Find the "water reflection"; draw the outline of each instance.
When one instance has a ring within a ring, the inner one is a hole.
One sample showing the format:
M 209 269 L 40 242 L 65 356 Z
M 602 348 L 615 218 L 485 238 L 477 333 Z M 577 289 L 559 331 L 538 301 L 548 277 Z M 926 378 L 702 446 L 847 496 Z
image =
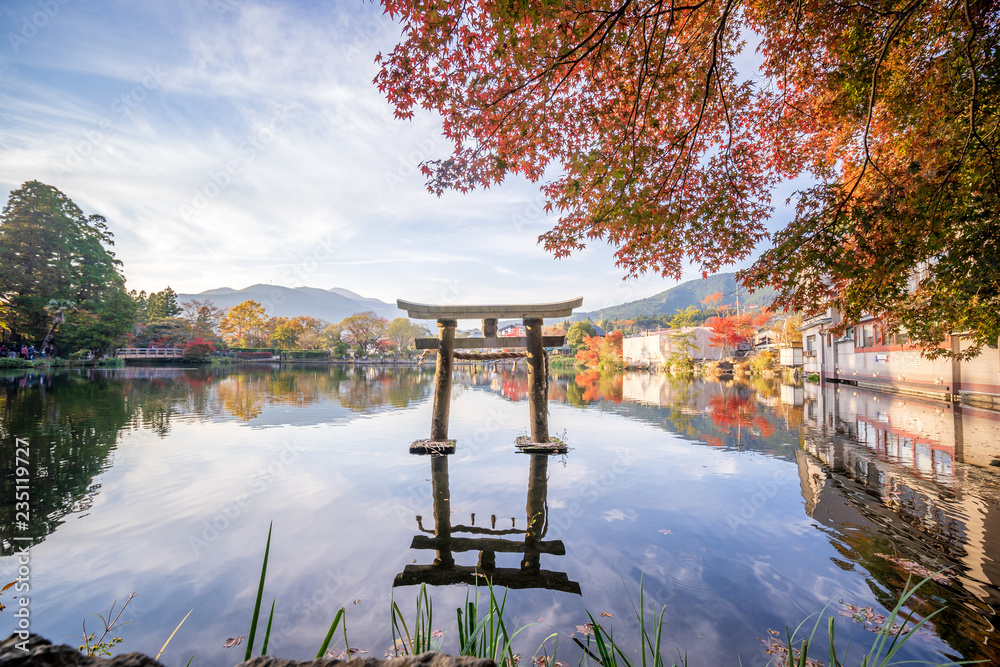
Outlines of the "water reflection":
M 50 374 L 0 374 L 0 457 L 13 462 L 17 437 L 30 442 L 32 471 L 31 494 L 33 520 L 27 531 L 17 533 L 37 544 L 61 525 L 64 515 L 89 509 L 101 487 L 93 479 L 113 464 L 113 453 L 124 432 L 143 431 L 167 438 L 173 422 L 234 419 L 252 426 L 273 426 L 291 422 L 286 408 L 295 407 L 294 421 L 296 425 L 325 423 L 355 415 L 370 415 L 389 408 L 403 408 L 429 397 L 432 374 L 422 369 L 356 368 L 339 366 L 330 368 L 247 367 L 225 370 L 198 368 L 136 367 L 114 370 L 91 369 Z M 14 525 L 15 478 L 8 474 L 0 477 L 0 520 L 7 527 Z M 8 556 L 15 551 L 8 529 L 0 541 L 0 554 Z M 331 412 L 330 404 L 345 408 L 347 415 Z M 300 409 L 315 405 L 314 411 Z
M 623 580 L 633 591 L 641 579 L 651 600 L 669 605 L 668 638 L 703 664 L 719 664 L 738 654 L 750 665 L 758 637 L 818 610 L 827 602 L 891 606 L 912 570 L 950 567 L 950 582 L 931 583 L 911 607 L 920 614 L 948 607 L 907 650 L 924 657 L 947 653 L 998 661 L 1000 491 L 997 413 L 828 385 L 792 386 L 769 380 L 683 381 L 661 375 L 576 373 L 553 377 L 548 387 L 553 424 L 566 430 L 572 450 L 562 466 L 542 455 L 516 454 L 513 445 L 525 422 L 527 381 L 523 372 L 503 368 L 456 368 L 454 431 L 459 446 L 454 456 L 414 459 L 405 444 L 428 423 L 431 369 L 320 368 L 146 369 L 0 377 L 0 445 L 10 461 L 16 436 L 32 442 L 34 535 L 43 569 L 37 600 L 41 630 L 59 638 L 77 632 L 79 620 L 119 586 L 141 591 L 150 612 L 136 623 L 127 648 L 156 650 L 192 605 L 206 621 L 186 643 L 208 653 L 202 664 L 231 664 L 218 633 L 245 623 L 247 583 L 258 577 L 263 536 L 271 519 L 282 532 L 274 544 L 274 586 L 287 600 L 310 600 L 316 579 L 333 573 L 328 603 L 286 612 L 302 633 L 287 640 L 305 657 L 328 627 L 330 607 L 363 598 L 352 610 L 362 646 L 379 649 L 389 584 L 472 583 L 477 568 L 509 588 L 526 588 L 508 601 L 525 618 L 551 617 L 554 629 L 569 632 L 586 619 L 582 609 L 614 611 L 624 625 Z M 10 476 L 0 476 L 0 512 L 7 527 L 14 518 Z M 226 526 L 198 552 L 190 540 L 222 517 Z M 175 594 L 177 580 L 194 583 L 193 601 Z M 438 599 L 461 598 L 463 591 L 435 590 Z
M 963 656 L 1000 664 L 1000 562 L 1000 477 L 994 472 L 1000 461 L 1000 412 L 941 402 L 882 394 L 834 384 L 795 386 L 769 380 L 712 382 L 678 380 L 665 375 L 637 374 L 592 376 L 586 373 L 559 379 L 556 394 L 568 405 L 595 406 L 653 424 L 710 446 L 760 452 L 796 461 L 806 511 L 843 559 L 833 561 L 842 569 L 866 572 L 871 587 L 882 604 L 891 609 L 910 575 L 919 580 L 926 573 L 949 567 L 949 583 L 930 582 L 908 605 L 920 618 L 945 605 L 932 624 L 936 633 Z
M 490 528 L 475 525 L 476 515 L 470 515 L 470 525 L 451 525 L 451 494 L 449 478 L 449 455 L 433 453 L 430 457 L 432 480 L 434 523 L 432 530 L 424 527 L 422 516 L 416 515 L 417 528 L 426 535 L 415 535 L 409 548 L 416 550 L 433 550 L 436 556 L 430 565 L 410 564 L 394 578 L 393 587 L 425 583 L 432 585 L 465 584 L 471 585 L 482 584 L 487 578 L 494 585 L 515 589 L 538 588 L 581 594 L 580 584 L 569 580 L 567 573 L 542 570 L 540 566 L 541 554 L 563 556 L 566 552 L 563 540 L 544 540 L 549 528 L 548 511 L 548 454 L 529 454 L 530 461 L 526 508 L 526 528 L 519 530 L 513 517 L 510 528 L 497 528 L 497 514 L 490 515 Z M 519 568 L 496 567 L 497 552 L 523 554 Z M 479 552 L 476 566 L 456 565 L 454 552 Z M 523 541 L 502 540 L 502 536 L 523 536 Z M 477 537 L 459 537 L 460 532 Z

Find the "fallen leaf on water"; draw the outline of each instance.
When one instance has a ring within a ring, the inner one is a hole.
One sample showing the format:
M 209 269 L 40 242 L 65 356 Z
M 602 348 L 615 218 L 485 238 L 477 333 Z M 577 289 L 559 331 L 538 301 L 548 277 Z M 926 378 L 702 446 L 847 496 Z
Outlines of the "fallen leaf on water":
M 0 604 L 0 611 L 1 611 L 6 608 L 6 605 L 2 604 Z
M 413 558 L 412 563 L 416 564 L 414 563 L 417 563 L 417 561 L 418 560 L 414 559 Z
M 578 632 L 582 633 L 585 636 L 592 634 L 593 632 L 592 624 L 589 623 L 584 625 L 577 625 L 576 627 Z
M 7 590 L 13 586 L 18 582 L 16 580 L 6 584 L 1 590 L 0 588 L 0 593 L 1 593 Z
M 659 532 L 666 535 L 672 534 L 672 531 L 668 529 L 660 529 Z
M 951 579 L 942 572 L 935 572 L 911 560 L 876 552 L 875 556 L 880 557 L 899 566 L 905 570 L 922 578 L 929 578 L 933 581 L 940 584 L 952 584 Z
M 536 622 L 541 623 L 545 620 L 544 619 L 543 617 L 539 617 Z
M 359 599 L 357 599 L 352 603 L 356 605 L 361 603 L 361 600 Z
M 801 658 L 805 658 L 804 663 L 800 663 L 800 653 L 799 649 L 793 648 L 789 657 L 789 647 L 783 642 L 770 636 L 768 639 L 760 639 L 764 647 L 765 653 L 774 657 L 771 664 L 793 664 L 797 665 L 802 664 L 806 667 L 824 667 L 823 663 L 805 656 L 801 656 Z M 769 629 L 767 633 L 776 635 L 781 634 Z
M 444 636 L 444 632 L 440 630 L 434 630 L 431 634 L 432 639 L 433 638 L 439 638 Z
M 612 618 L 614 617 L 612 613 L 608 612 L 601 612 L 600 616 L 604 617 L 608 617 Z
M 224 644 L 224 648 L 231 648 L 236 646 L 240 644 L 245 638 L 243 635 L 238 637 L 232 637 L 227 639 Z

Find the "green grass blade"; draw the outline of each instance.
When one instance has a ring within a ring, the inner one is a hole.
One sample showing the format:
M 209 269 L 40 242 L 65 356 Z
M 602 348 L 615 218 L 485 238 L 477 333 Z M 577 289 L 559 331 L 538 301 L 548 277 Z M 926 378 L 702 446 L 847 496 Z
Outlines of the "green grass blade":
M 270 611 L 262 646 L 261 655 L 266 655 L 274 615 L 275 599 L 273 599 Z
M 260 608 L 266 575 L 267 564 L 269 555 L 269 550 L 273 525 L 273 520 L 269 526 L 269 530 L 258 589 L 248 637 L 245 655 L 245 661 L 251 658 L 259 616 Z
M 334 634 L 338 626 L 344 615 L 345 611 L 343 607 L 341 607 L 335 616 L 327 634 L 316 656 L 316 660 L 322 658 L 325 654 L 332 640 Z

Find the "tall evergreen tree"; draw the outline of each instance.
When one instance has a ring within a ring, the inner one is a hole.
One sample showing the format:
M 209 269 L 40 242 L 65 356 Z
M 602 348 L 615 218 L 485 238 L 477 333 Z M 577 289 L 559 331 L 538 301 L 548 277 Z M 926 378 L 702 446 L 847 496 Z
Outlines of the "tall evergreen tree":
M 13 192 L 0 217 L 0 299 L 9 310 L 8 325 L 14 340 L 32 343 L 47 341 L 53 332 L 53 324 L 66 320 L 66 329 L 75 328 L 77 337 L 94 327 L 100 330 L 102 343 L 89 348 L 102 352 L 129 328 L 136 304 L 126 292 L 120 262 L 108 248 L 114 243 L 105 218 L 99 215 L 86 216 L 66 195 L 54 187 L 35 181 L 29 181 Z

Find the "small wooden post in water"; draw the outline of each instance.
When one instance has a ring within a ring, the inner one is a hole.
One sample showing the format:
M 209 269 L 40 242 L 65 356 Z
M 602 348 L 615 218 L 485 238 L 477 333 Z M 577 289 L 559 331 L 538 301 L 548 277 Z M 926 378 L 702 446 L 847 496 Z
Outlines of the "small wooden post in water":
M 439 319 L 439 344 L 435 374 L 435 386 L 430 440 L 434 442 L 445 442 L 448 438 L 448 430 L 455 333 L 457 323 L 456 319 Z
M 547 367 L 545 361 L 542 333 L 543 323 L 543 318 L 525 317 L 523 321 L 526 332 L 526 341 L 529 393 L 529 416 L 531 432 L 531 439 L 533 443 L 549 443 L 549 437 L 547 419 L 547 402 L 546 389 Z

